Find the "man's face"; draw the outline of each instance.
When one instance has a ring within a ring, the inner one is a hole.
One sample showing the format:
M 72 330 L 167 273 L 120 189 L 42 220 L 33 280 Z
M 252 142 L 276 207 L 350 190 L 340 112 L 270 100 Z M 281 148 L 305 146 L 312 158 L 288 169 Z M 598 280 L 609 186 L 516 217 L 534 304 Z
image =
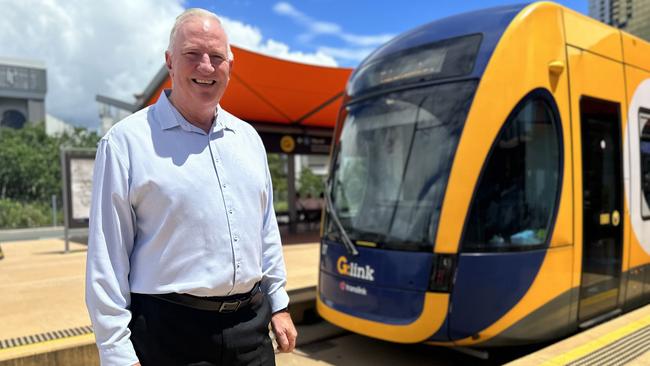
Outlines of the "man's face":
M 198 112 L 203 110 L 214 109 L 223 95 L 229 80 L 232 61 L 228 61 L 228 55 L 226 43 L 226 35 L 218 21 L 212 18 L 192 17 L 181 24 L 177 30 L 173 44 L 173 49 L 165 53 L 167 66 L 172 80 L 172 97 L 175 105 L 181 110 Z

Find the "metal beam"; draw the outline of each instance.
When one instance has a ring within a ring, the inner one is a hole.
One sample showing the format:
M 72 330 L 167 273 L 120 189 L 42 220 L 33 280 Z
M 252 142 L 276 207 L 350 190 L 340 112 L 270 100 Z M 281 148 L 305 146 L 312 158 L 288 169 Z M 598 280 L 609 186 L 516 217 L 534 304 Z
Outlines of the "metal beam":
M 134 112 L 138 110 L 137 105 L 122 101 L 116 99 L 101 95 L 97 94 L 95 98 L 97 102 L 101 103 L 131 112 Z
M 289 216 L 290 220 L 289 225 L 289 232 L 294 234 L 297 230 L 297 224 L 298 218 L 297 214 L 295 198 L 296 194 L 295 183 L 295 159 L 294 155 L 287 155 L 287 176 L 288 198 L 287 198 L 289 209 Z

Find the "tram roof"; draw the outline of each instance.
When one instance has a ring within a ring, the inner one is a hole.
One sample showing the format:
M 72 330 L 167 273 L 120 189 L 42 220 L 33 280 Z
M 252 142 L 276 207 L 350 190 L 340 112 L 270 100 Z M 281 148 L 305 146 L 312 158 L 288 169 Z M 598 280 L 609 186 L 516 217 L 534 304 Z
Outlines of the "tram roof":
M 371 63 L 377 60 L 398 52 L 431 43 L 457 37 L 474 34 L 482 34 L 482 42 L 475 61 L 475 66 L 471 76 L 480 77 L 488 63 L 491 55 L 505 30 L 517 14 L 529 4 L 522 4 L 510 5 L 469 12 L 437 20 L 421 26 L 405 33 L 395 38 L 376 50 L 365 59 L 356 70 L 361 70 L 363 65 Z
M 220 103 L 222 107 L 240 118 L 249 122 L 304 127 L 318 127 L 333 128 L 335 124 L 342 101 L 345 85 L 352 71 L 350 68 L 342 68 L 318 66 L 284 60 L 232 46 L 232 50 L 235 57 L 230 81 L 227 90 Z M 140 98 L 141 102 L 138 109 L 156 102 L 162 90 L 171 88 L 171 80 L 164 66 L 153 79 Z

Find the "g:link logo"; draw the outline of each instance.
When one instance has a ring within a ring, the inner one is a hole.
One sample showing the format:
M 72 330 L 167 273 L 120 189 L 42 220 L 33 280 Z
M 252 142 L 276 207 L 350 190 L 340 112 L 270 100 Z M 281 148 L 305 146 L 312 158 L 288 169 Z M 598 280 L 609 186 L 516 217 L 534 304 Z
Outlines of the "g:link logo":
M 354 262 L 348 262 L 348 258 L 342 256 L 337 259 L 337 271 L 342 275 L 365 280 L 370 281 L 374 281 L 374 269 L 368 265 L 366 265 L 363 267 Z

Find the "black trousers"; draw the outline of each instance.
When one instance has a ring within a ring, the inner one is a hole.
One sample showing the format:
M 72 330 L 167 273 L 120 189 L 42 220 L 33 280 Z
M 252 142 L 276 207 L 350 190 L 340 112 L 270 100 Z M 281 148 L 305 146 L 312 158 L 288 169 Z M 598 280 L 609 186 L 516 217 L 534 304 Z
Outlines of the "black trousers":
M 193 309 L 150 296 L 131 293 L 131 305 L 132 319 L 129 325 L 131 340 L 142 366 L 175 366 L 180 365 L 205 366 L 228 365 L 275 365 L 275 357 L 268 327 L 271 317 L 271 309 L 266 296 L 259 294 L 260 300 L 232 313 L 223 313 Z

